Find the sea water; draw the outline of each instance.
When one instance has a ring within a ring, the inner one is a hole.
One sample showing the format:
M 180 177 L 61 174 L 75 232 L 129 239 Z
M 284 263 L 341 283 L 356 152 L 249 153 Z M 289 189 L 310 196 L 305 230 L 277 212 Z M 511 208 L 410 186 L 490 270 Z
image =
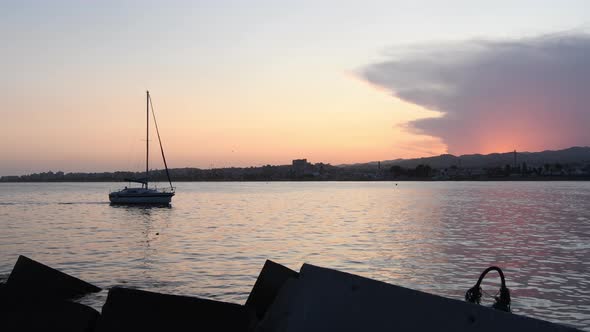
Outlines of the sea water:
M 7 277 L 19 254 L 25 255 L 106 289 L 117 285 L 167 293 L 191 295 L 243 304 L 265 260 L 271 259 L 296 270 L 305 262 L 461 300 L 485 268 L 495 264 L 504 270 L 511 293 L 514 313 L 590 329 L 590 182 L 224 182 L 177 183 L 177 193 L 170 208 L 120 207 L 108 205 L 108 192 L 120 185 L 112 183 L 0 183 L 0 279 Z M 484 291 L 491 297 L 498 291 L 498 276 L 492 272 L 483 284 Z M 81 298 L 81 302 L 100 309 L 108 291 Z M 484 303 L 490 306 L 494 301 L 486 297 Z

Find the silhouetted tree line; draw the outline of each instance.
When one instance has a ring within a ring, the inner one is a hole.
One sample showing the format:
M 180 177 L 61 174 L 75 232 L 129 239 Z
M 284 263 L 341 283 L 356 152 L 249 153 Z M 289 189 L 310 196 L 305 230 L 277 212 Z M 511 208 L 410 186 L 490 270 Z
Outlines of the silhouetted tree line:
M 582 167 L 565 164 L 555 163 L 534 167 L 529 166 L 525 163 L 516 166 L 507 164 L 503 167 L 491 167 L 483 169 L 464 169 L 455 165 L 447 168 L 435 169 L 426 164 L 420 164 L 413 168 L 406 168 L 398 165 L 394 165 L 384 169 L 377 165 L 368 165 L 334 166 L 322 163 L 308 164 L 304 169 L 296 169 L 290 165 L 267 165 L 259 167 L 236 167 L 207 169 L 189 168 L 178 168 L 169 170 L 173 181 L 323 181 L 361 181 L 384 180 L 488 180 L 521 178 L 536 179 L 581 179 L 586 180 L 590 178 L 590 164 Z M 51 171 L 20 176 L 6 176 L 0 177 L 1 182 L 118 182 L 133 178 L 145 178 L 145 172 L 127 172 L 123 171 L 94 173 L 68 173 Z M 167 178 L 164 170 L 152 170 L 149 175 L 151 181 L 167 182 Z
M 399 165 L 395 165 L 391 166 L 390 171 L 391 175 L 392 175 L 396 178 L 402 177 L 419 178 L 427 178 L 432 177 L 433 173 L 433 169 L 428 165 L 420 164 L 413 169 L 409 168 L 403 168 Z

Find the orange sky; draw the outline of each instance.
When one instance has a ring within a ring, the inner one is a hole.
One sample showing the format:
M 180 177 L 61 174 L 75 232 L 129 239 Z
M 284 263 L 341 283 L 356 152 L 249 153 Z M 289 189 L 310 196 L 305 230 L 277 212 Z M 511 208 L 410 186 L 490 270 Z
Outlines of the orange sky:
M 287 164 L 297 158 L 306 158 L 313 162 L 327 162 L 335 164 L 420 156 L 443 153 L 446 149 L 437 139 L 408 133 L 402 126 L 406 121 L 435 114 L 403 102 L 368 84 L 345 73 L 333 72 L 334 76 L 316 80 L 310 84 L 302 82 L 294 89 L 292 80 L 289 87 L 269 81 L 259 83 L 259 89 L 244 91 L 228 87 L 225 95 L 205 91 L 185 92 L 168 89 L 151 89 L 151 94 L 170 167 L 221 167 L 272 164 Z M 20 110 L 5 128 L 4 133 L 19 145 L 3 145 L 4 153 L 12 156 L 13 161 L 32 165 L 26 172 L 39 171 L 34 165 L 45 165 L 42 169 L 70 171 L 137 170 L 143 168 L 145 145 L 145 92 L 139 88 L 130 96 L 123 96 L 118 92 L 105 99 L 97 89 L 91 94 L 81 92 L 70 97 L 39 93 L 38 97 L 10 105 Z M 156 146 L 152 144 L 153 166 L 162 167 Z

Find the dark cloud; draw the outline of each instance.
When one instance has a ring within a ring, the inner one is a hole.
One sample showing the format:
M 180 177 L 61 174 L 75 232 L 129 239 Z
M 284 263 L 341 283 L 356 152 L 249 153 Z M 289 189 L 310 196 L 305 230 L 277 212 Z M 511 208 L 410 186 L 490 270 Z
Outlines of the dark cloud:
M 512 41 L 472 41 L 405 48 L 400 52 L 387 55 L 388 60 L 370 65 L 363 69 L 362 75 L 371 83 L 388 89 L 400 99 L 445 113 L 442 117 L 418 120 L 410 123 L 410 127 L 417 132 L 439 137 L 446 143 L 451 153 L 491 152 L 500 149 L 537 150 L 590 144 L 590 34 L 569 34 L 557 36 L 531 38 Z

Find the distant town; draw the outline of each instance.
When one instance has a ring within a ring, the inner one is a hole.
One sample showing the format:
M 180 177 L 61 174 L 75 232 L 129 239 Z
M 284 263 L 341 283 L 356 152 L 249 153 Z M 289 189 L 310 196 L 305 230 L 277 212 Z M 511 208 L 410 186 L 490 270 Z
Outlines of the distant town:
M 590 147 L 574 147 L 555 151 L 498 153 L 485 155 L 480 154 L 456 156 L 447 154 L 434 157 L 380 161 L 366 163 L 336 166 L 320 162 L 312 163 L 305 159 L 294 159 L 290 165 L 268 165 L 257 167 L 235 167 L 206 169 L 192 168 L 174 168 L 169 170 L 173 181 L 400 181 L 409 180 L 432 181 L 484 180 L 590 180 Z M 49 171 L 45 172 L 19 176 L 1 176 L 0 182 L 73 182 L 124 181 L 128 179 L 145 177 L 145 173 L 125 171 L 93 173 L 73 172 L 69 173 Z M 152 170 L 149 177 L 153 181 L 166 181 L 165 170 Z

